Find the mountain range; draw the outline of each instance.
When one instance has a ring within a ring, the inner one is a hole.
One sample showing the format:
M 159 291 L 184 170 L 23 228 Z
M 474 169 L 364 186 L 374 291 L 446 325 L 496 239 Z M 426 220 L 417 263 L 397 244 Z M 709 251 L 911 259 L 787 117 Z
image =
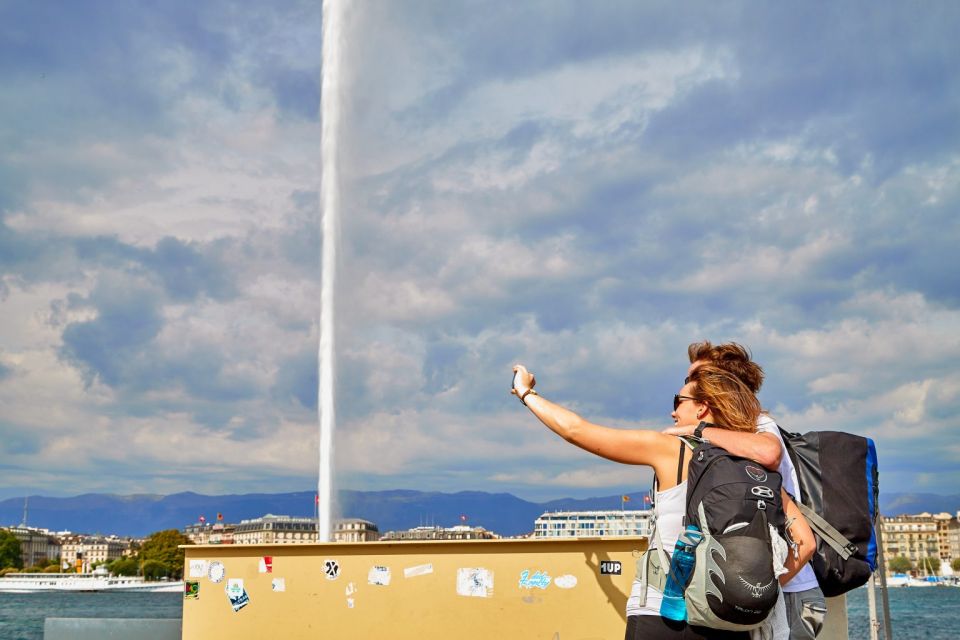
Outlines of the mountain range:
M 225 522 L 235 523 L 269 514 L 314 517 L 314 491 L 287 493 L 227 495 L 210 496 L 189 492 L 166 495 L 143 495 L 85 494 L 72 497 L 29 496 L 27 525 L 52 530 L 140 537 L 162 529 L 181 529 L 204 516 L 209 523 L 222 513 Z M 523 535 L 532 531 L 535 519 L 545 511 L 621 509 L 621 495 L 576 499 L 569 498 L 540 503 L 527 501 L 507 493 L 468 491 L 455 493 L 425 492 L 410 490 L 368 491 L 343 490 L 339 492 L 340 513 L 345 517 L 360 518 L 374 522 L 382 532 L 426 525 L 447 527 L 464 523 L 470 526 L 480 526 L 505 536 Z M 960 495 L 894 493 L 880 495 L 880 507 L 882 515 L 897 515 L 923 512 L 956 514 L 960 507 Z M 0 500 L 0 526 L 22 523 L 25 498 Z M 630 500 L 623 505 L 630 509 L 643 509 L 645 492 L 627 494 Z

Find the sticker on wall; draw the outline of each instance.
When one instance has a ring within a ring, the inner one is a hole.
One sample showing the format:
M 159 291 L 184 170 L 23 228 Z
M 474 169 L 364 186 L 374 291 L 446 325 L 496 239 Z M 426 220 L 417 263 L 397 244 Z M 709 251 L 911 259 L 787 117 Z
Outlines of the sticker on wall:
M 337 560 L 331 559 L 326 559 L 324 562 L 324 574 L 328 580 L 336 580 L 340 574 L 340 566 Z
M 273 563 L 272 556 L 265 556 L 260 558 L 259 563 L 259 573 L 272 573 Z
M 275 592 L 285 592 L 285 578 L 274 578 L 272 581 L 272 590 Z
M 244 582 L 242 578 L 235 579 L 229 579 L 225 589 L 228 596 L 233 597 L 237 597 L 241 595 L 244 590 Z
M 494 577 L 493 572 L 483 568 L 458 568 L 457 575 L 457 594 L 469 597 L 493 597 Z
M 389 568 L 385 566 L 372 566 L 368 574 L 368 583 L 372 585 L 387 586 L 390 584 L 391 578 L 391 573 Z
M 228 596 L 231 605 L 234 611 L 237 612 L 249 604 L 249 597 L 246 591 L 243 589 L 239 596 Z
M 348 608 L 353 609 L 355 605 L 355 601 L 353 597 L 357 590 L 353 582 L 349 582 L 345 589 L 346 603 Z
M 189 560 L 189 578 L 201 578 L 208 575 L 209 565 L 208 561 L 204 560 Z
M 411 567 L 404 568 L 404 577 L 409 578 L 433 573 L 433 565 L 428 563 Z
M 554 579 L 554 583 L 558 588 L 565 589 L 571 589 L 576 587 L 578 581 L 576 577 L 569 574 L 565 574 Z
M 618 561 L 600 561 L 600 575 L 622 575 L 622 564 Z
M 519 587 L 528 589 L 537 588 L 545 590 L 551 583 L 551 579 L 548 573 L 544 571 L 537 571 L 533 573 L 526 569 L 521 572 L 519 582 Z
M 184 599 L 199 599 L 199 581 L 185 581 L 184 586 Z
M 219 583 L 223 581 L 225 577 L 225 568 L 222 562 L 214 561 L 210 563 L 207 576 L 208 575 L 209 580 L 215 583 Z
M 229 579 L 225 591 L 227 596 L 234 611 L 237 612 L 249 604 L 249 597 L 244 588 L 244 584 L 243 579 Z

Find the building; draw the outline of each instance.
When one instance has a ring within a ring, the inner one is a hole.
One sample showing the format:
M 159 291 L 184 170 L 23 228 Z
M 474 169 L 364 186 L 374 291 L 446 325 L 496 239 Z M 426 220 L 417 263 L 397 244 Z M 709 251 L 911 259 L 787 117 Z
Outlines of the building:
M 533 538 L 568 538 L 618 536 L 633 536 L 648 537 L 652 532 L 653 510 L 609 510 L 607 511 L 567 511 L 547 512 L 536 518 Z
M 423 526 L 401 531 L 391 531 L 383 534 L 380 541 L 412 541 L 435 540 L 473 540 L 496 539 L 500 536 L 481 527 L 470 527 L 462 525 L 445 528 L 437 526 Z
M 960 558 L 960 512 L 958 512 L 958 516 L 953 519 L 948 528 L 947 534 L 948 546 L 950 552 L 951 562 L 955 559 Z
M 317 521 L 311 518 L 268 514 L 259 518 L 247 520 L 243 520 L 235 526 L 232 536 L 233 544 L 304 544 L 317 542 Z
M 120 538 L 116 536 L 94 536 L 76 535 L 70 534 L 61 539 L 61 567 L 65 569 L 73 567 L 79 573 L 90 573 L 95 565 L 102 564 L 125 556 L 131 546 L 131 540 Z
M 61 546 L 59 540 L 49 531 L 45 529 L 40 529 L 23 526 L 5 528 L 20 541 L 22 567 L 27 568 L 35 566 L 42 562 L 47 563 L 51 561 L 56 562 L 61 554 Z
M 377 526 L 373 523 L 362 519 L 343 519 L 336 522 L 332 536 L 334 542 L 365 542 L 378 540 L 380 536 Z
M 942 565 L 950 565 L 949 546 L 950 521 L 954 519 L 946 513 L 936 517 L 928 513 L 913 515 L 883 516 L 880 523 L 884 557 L 887 562 L 898 556 L 906 557 L 918 568 L 922 567 L 923 558 L 940 558 Z M 941 549 L 946 549 L 947 557 L 941 556 Z M 939 516 L 946 516 L 947 523 Z M 946 541 L 941 545 L 941 539 Z
M 938 555 L 942 564 L 949 565 L 952 558 L 957 556 L 952 555 L 950 547 L 950 531 L 952 526 L 957 524 L 955 518 L 946 512 L 931 516 L 937 526 L 937 533 Z
M 189 525 L 182 530 L 183 534 L 190 540 L 192 544 L 200 545 L 211 544 L 233 544 L 234 541 L 233 536 L 237 525 L 231 524 L 227 524 L 219 520 L 214 523 L 209 523 L 202 521 Z

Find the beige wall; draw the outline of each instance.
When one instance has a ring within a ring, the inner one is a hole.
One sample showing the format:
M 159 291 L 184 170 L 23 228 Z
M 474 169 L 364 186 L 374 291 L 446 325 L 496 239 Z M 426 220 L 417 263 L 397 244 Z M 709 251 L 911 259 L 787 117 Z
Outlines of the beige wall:
M 214 637 L 251 638 L 367 638 L 418 639 L 453 637 L 464 640 L 475 638 L 622 638 L 625 624 L 625 604 L 635 571 L 635 557 L 646 545 L 645 538 L 609 538 L 547 541 L 520 540 L 424 542 L 247 546 L 186 546 L 186 579 L 199 582 L 199 598 L 183 601 L 183 638 L 188 640 Z M 493 577 L 493 590 L 485 597 L 458 595 L 458 571 L 485 568 Z M 190 577 L 190 561 L 223 563 L 226 575 L 222 583 L 214 583 L 207 577 Z M 229 579 L 242 579 L 250 604 L 234 613 L 225 592 Z M 546 572 L 552 580 L 545 589 L 520 586 L 521 571 Z M 620 561 L 621 575 L 600 575 L 600 561 Z M 337 579 L 328 579 L 323 571 L 326 559 L 337 561 L 340 571 Z M 272 556 L 272 573 L 260 573 L 261 557 Z M 371 577 L 383 579 L 389 570 L 389 585 L 370 584 Z M 284 579 L 284 593 L 271 588 L 273 579 Z M 566 585 L 577 582 L 572 588 L 559 588 L 555 579 Z

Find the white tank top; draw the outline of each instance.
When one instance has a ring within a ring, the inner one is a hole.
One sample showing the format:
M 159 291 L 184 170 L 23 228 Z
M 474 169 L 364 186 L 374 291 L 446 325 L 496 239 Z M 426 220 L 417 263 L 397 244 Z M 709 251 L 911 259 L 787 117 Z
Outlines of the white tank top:
M 682 522 L 686 509 L 687 480 L 669 489 L 662 491 L 657 491 L 655 495 L 655 511 L 656 521 L 655 525 L 659 533 L 659 537 L 665 551 L 669 557 L 675 548 L 676 542 L 683 529 Z M 662 593 L 654 587 L 648 585 L 645 607 L 639 606 L 641 584 L 639 572 L 632 585 L 630 596 L 627 601 L 626 610 L 627 616 L 636 615 L 660 615 L 660 609 L 662 598 Z M 656 547 L 656 536 L 651 536 L 649 543 L 650 548 Z

